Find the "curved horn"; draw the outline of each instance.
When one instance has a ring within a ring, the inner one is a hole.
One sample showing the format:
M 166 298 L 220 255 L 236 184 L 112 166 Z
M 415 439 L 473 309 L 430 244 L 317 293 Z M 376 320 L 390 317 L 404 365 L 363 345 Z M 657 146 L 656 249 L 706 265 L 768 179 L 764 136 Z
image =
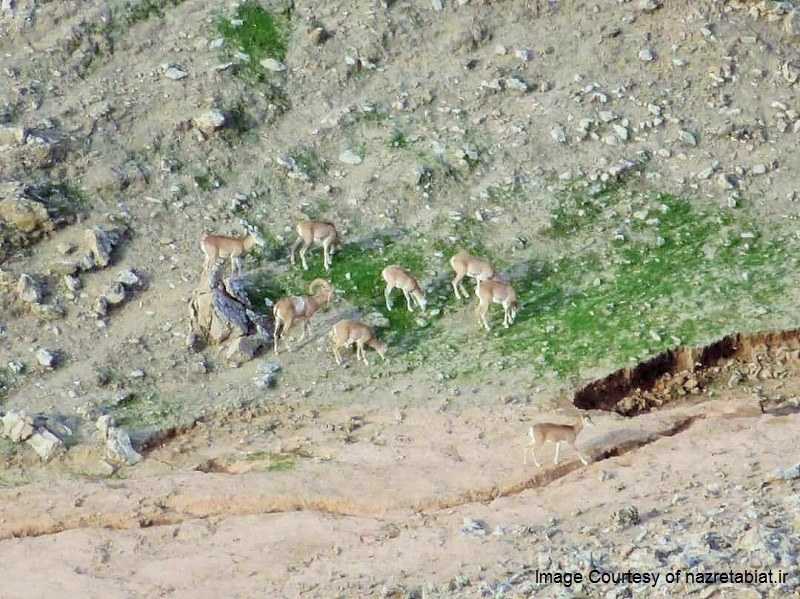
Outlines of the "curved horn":
M 316 287 L 321 286 L 327 291 L 333 291 L 334 289 L 333 285 L 328 281 L 324 279 L 319 278 L 312 280 L 309 284 L 309 293 L 313 294 Z

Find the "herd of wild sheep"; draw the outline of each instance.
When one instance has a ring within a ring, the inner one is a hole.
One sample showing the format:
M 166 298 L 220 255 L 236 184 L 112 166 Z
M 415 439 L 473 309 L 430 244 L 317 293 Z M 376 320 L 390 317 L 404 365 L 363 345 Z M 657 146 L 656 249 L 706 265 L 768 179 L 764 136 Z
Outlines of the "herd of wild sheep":
M 469 294 L 462 283 L 466 276 L 476 280 L 475 294 L 479 301 L 476 311 L 480 323 L 490 331 L 487 315 L 492 303 L 500 304 L 504 310 L 504 326 L 509 327 L 514 321 L 519 305 L 518 297 L 511 284 L 501 279 L 497 271 L 490 262 L 462 251 L 451 257 L 450 263 L 455 273 L 452 285 L 456 298 L 468 298 Z M 276 302 L 273 309 L 274 323 L 274 352 L 278 353 L 279 340 L 284 338 L 295 321 L 303 321 L 303 330 L 300 341 L 306 337 L 312 316 L 333 301 L 335 288 L 329 281 L 319 278 L 309 283 L 309 295 L 285 297 Z M 306 252 L 315 244 L 322 245 L 324 269 L 330 271 L 333 253 L 341 247 L 341 239 L 333 222 L 319 220 L 303 220 L 297 224 L 298 238 L 291 248 L 290 261 L 293 266 L 298 248 L 303 268 L 307 270 Z M 371 346 L 384 360 L 388 349 L 377 337 L 370 326 L 354 320 L 342 319 L 334 324 L 329 334 L 332 349 L 337 365 L 342 363 L 340 348 L 356 346 L 356 358 L 368 365 L 365 349 Z M 222 259 L 230 258 L 232 270 L 241 273 L 243 255 L 255 245 L 263 245 L 263 240 L 257 234 L 251 233 L 242 238 L 207 234 L 200 244 L 205 255 L 204 270 L 215 267 Z M 592 426 L 591 417 L 585 415 L 573 425 L 539 423 L 529 428 L 529 442 L 524 448 L 524 462 L 527 463 L 527 452 L 531 450 L 534 463 L 540 465 L 536 458 L 536 452 L 545 442 L 554 442 L 556 446 L 554 463 L 558 463 L 561 442 L 575 448 L 575 439 L 584 425 Z M 401 265 L 390 265 L 383 269 L 382 277 L 386 284 L 385 297 L 387 310 L 392 310 L 391 294 L 396 288 L 403 292 L 408 310 L 413 312 L 415 303 L 423 312 L 427 305 L 425 294 L 416 277 Z M 578 453 L 584 465 L 588 461 Z

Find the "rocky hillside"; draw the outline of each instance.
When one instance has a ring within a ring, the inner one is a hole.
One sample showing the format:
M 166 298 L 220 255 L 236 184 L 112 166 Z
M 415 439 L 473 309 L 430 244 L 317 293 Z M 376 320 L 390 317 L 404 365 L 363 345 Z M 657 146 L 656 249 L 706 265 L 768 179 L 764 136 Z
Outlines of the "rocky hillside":
M 56 537 L 89 561 L 52 563 L 66 588 L 130 595 L 198 593 L 196 587 L 163 575 L 145 575 L 126 591 L 119 578 L 143 546 L 204 571 L 206 583 L 242 593 L 497 596 L 602 593 L 611 587 L 549 588 L 530 581 L 532 570 L 715 568 L 795 568 L 797 507 L 785 458 L 795 415 L 762 413 L 757 400 L 767 392 L 791 398 L 793 368 L 705 385 L 686 373 L 678 391 L 652 397 L 640 389 L 619 404 L 594 406 L 599 430 L 580 433 L 596 462 L 583 471 L 567 449 L 567 466 L 537 471 L 519 462 L 530 420 L 568 421 L 578 414 L 572 394 L 591 380 L 681 345 L 700 346 L 731 333 L 795 328 L 798 314 L 797 154 L 792 151 L 800 133 L 800 9 L 792 1 L 450 0 L 185 2 L 181 0 L 77 1 L 0 0 L 0 413 L 3 417 L 2 531 L 2 563 Z M 460 249 L 488 258 L 520 295 L 518 319 L 505 330 L 499 305 L 490 312 L 491 332 L 478 326 L 474 301 L 453 298 L 449 257 Z M 301 294 L 320 276 L 337 287 L 336 301 L 316 315 L 304 342 L 295 323 L 286 351 L 272 353 L 272 306 L 282 295 Z M 341 317 L 368 321 L 389 347 L 388 360 L 336 366 L 325 335 Z M 296 223 L 305 217 L 335 221 L 344 242 L 326 272 L 318 246 L 309 252 L 309 271 L 290 265 Z M 238 276 L 226 262 L 204 273 L 201 240 L 208 233 L 242 237 L 251 231 L 263 242 L 246 253 Z M 385 306 L 381 270 L 394 262 L 414 271 L 428 297 L 427 310 L 408 313 L 398 291 L 392 311 Z M 262 557 L 289 538 L 298 544 L 265 575 Z M 763 595 L 797 589 L 797 576 L 781 585 L 747 587 Z M 195 555 L 197 542 L 229 557 L 216 562 Z M 253 529 L 263 536 L 237 555 L 235 545 Z M 44 591 L 49 583 L 19 575 L 20 587 Z M 702 592 L 737 595 L 743 587 L 716 585 Z M 727 512 L 735 503 L 750 506 L 752 514 Z M 661 586 L 663 594 L 683 594 L 685 587 Z M 787 380 L 784 390 L 758 382 Z M 733 462 L 759 465 L 735 472 Z

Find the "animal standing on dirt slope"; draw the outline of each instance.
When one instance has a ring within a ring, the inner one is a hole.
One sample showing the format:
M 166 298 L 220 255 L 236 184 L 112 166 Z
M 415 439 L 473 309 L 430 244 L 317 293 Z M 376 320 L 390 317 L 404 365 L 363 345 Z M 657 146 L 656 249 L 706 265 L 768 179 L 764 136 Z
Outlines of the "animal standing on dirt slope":
M 335 294 L 335 289 L 331 283 L 323 279 L 314 279 L 309 285 L 309 293 L 314 294 L 309 296 L 293 296 L 280 299 L 275 305 L 273 310 L 274 322 L 274 352 L 278 354 L 278 341 L 285 336 L 295 320 L 303 320 L 303 332 L 299 340 L 300 343 L 307 334 L 311 317 L 323 307 L 330 304 Z M 320 292 L 315 294 L 313 289 L 320 287 Z
M 323 263 L 326 270 L 330 270 L 331 262 L 332 248 L 341 249 L 341 241 L 337 230 L 334 224 L 329 221 L 313 220 L 305 220 L 298 223 L 297 228 L 298 238 L 292 247 L 290 256 L 291 264 L 295 265 L 295 253 L 298 247 L 302 244 L 300 251 L 300 257 L 304 269 L 308 271 L 308 267 L 305 256 L 307 251 L 315 242 L 322 245 L 323 251 Z
M 451 266 L 456 274 L 452 282 L 455 295 L 457 299 L 461 298 L 460 291 L 464 299 L 470 296 L 463 285 L 463 279 L 467 276 L 476 279 L 476 294 L 480 287 L 481 282 L 495 277 L 497 273 L 489 261 L 473 256 L 466 252 L 462 251 L 453 256 L 450 261 Z
M 407 270 L 397 265 L 389 265 L 382 272 L 382 276 L 387 285 L 385 291 L 385 297 L 387 310 L 392 311 L 392 303 L 390 297 L 392 291 L 396 288 L 400 289 L 403 293 L 407 303 L 407 307 L 409 311 L 413 312 L 412 297 L 423 312 L 426 308 L 427 301 L 425 295 L 416 278 Z
M 523 448 L 523 462 L 527 465 L 527 453 L 530 449 L 534 463 L 537 467 L 541 466 L 536 458 L 536 453 L 545 442 L 556 442 L 556 451 L 553 464 L 558 464 L 559 452 L 561 443 L 566 443 L 574 449 L 585 466 L 589 463 L 578 451 L 575 443 L 577 436 L 585 425 L 589 427 L 595 426 L 589 414 L 583 414 L 575 424 L 569 425 L 550 423 L 540 423 L 530 427 L 528 433 L 530 440 Z
M 205 256 L 203 271 L 207 271 L 212 265 L 216 265 L 218 261 L 230 257 L 231 261 L 231 269 L 240 275 L 242 268 L 241 256 L 247 252 L 255 245 L 264 246 L 264 242 L 261 237 L 251 232 L 246 237 L 242 238 L 209 234 L 204 237 L 201 243 L 201 248 Z
M 356 355 L 357 359 L 362 359 L 365 365 L 369 365 L 365 355 L 365 346 L 369 346 L 376 350 L 383 360 L 389 348 L 377 338 L 372 328 L 362 323 L 348 319 L 344 319 L 337 322 L 332 328 L 329 334 L 332 344 L 332 348 L 337 365 L 342 365 L 342 359 L 339 349 L 343 347 L 351 347 L 355 342 L 356 348 Z
M 503 325 L 507 328 L 514 322 L 519 305 L 517 294 L 510 284 L 499 279 L 494 278 L 483 281 L 476 289 L 476 293 L 479 299 L 479 303 L 476 310 L 479 320 L 483 325 L 487 331 L 491 329 L 487 320 L 487 314 L 490 308 L 493 303 L 500 304 L 504 309 L 504 318 Z

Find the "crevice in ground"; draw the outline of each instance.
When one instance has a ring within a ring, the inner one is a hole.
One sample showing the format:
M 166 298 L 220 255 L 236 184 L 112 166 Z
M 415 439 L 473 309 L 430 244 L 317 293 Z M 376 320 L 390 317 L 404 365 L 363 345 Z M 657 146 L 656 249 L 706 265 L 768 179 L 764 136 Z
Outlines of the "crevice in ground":
M 704 380 L 720 374 L 726 366 L 729 371 L 735 362 L 754 361 L 758 363 L 758 372 L 754 373 L 756 378 L 779 378 L 791 369 L 800 370 L 800 329 L 733 334 L 700 348 L 682 346 L 667 350 L 656 356 L 633 367 L 624 368 L 589 383 L 575 392 L 573 402 L 576 407 L 587 410 L 615 411 L 626 416 L 635 416 L 673 402 L 689 394 L 697 394 L 702 391 Z M 774 377 L 762 362 L 767 362 L 785 367 L 785 372 L 778 371 Z

